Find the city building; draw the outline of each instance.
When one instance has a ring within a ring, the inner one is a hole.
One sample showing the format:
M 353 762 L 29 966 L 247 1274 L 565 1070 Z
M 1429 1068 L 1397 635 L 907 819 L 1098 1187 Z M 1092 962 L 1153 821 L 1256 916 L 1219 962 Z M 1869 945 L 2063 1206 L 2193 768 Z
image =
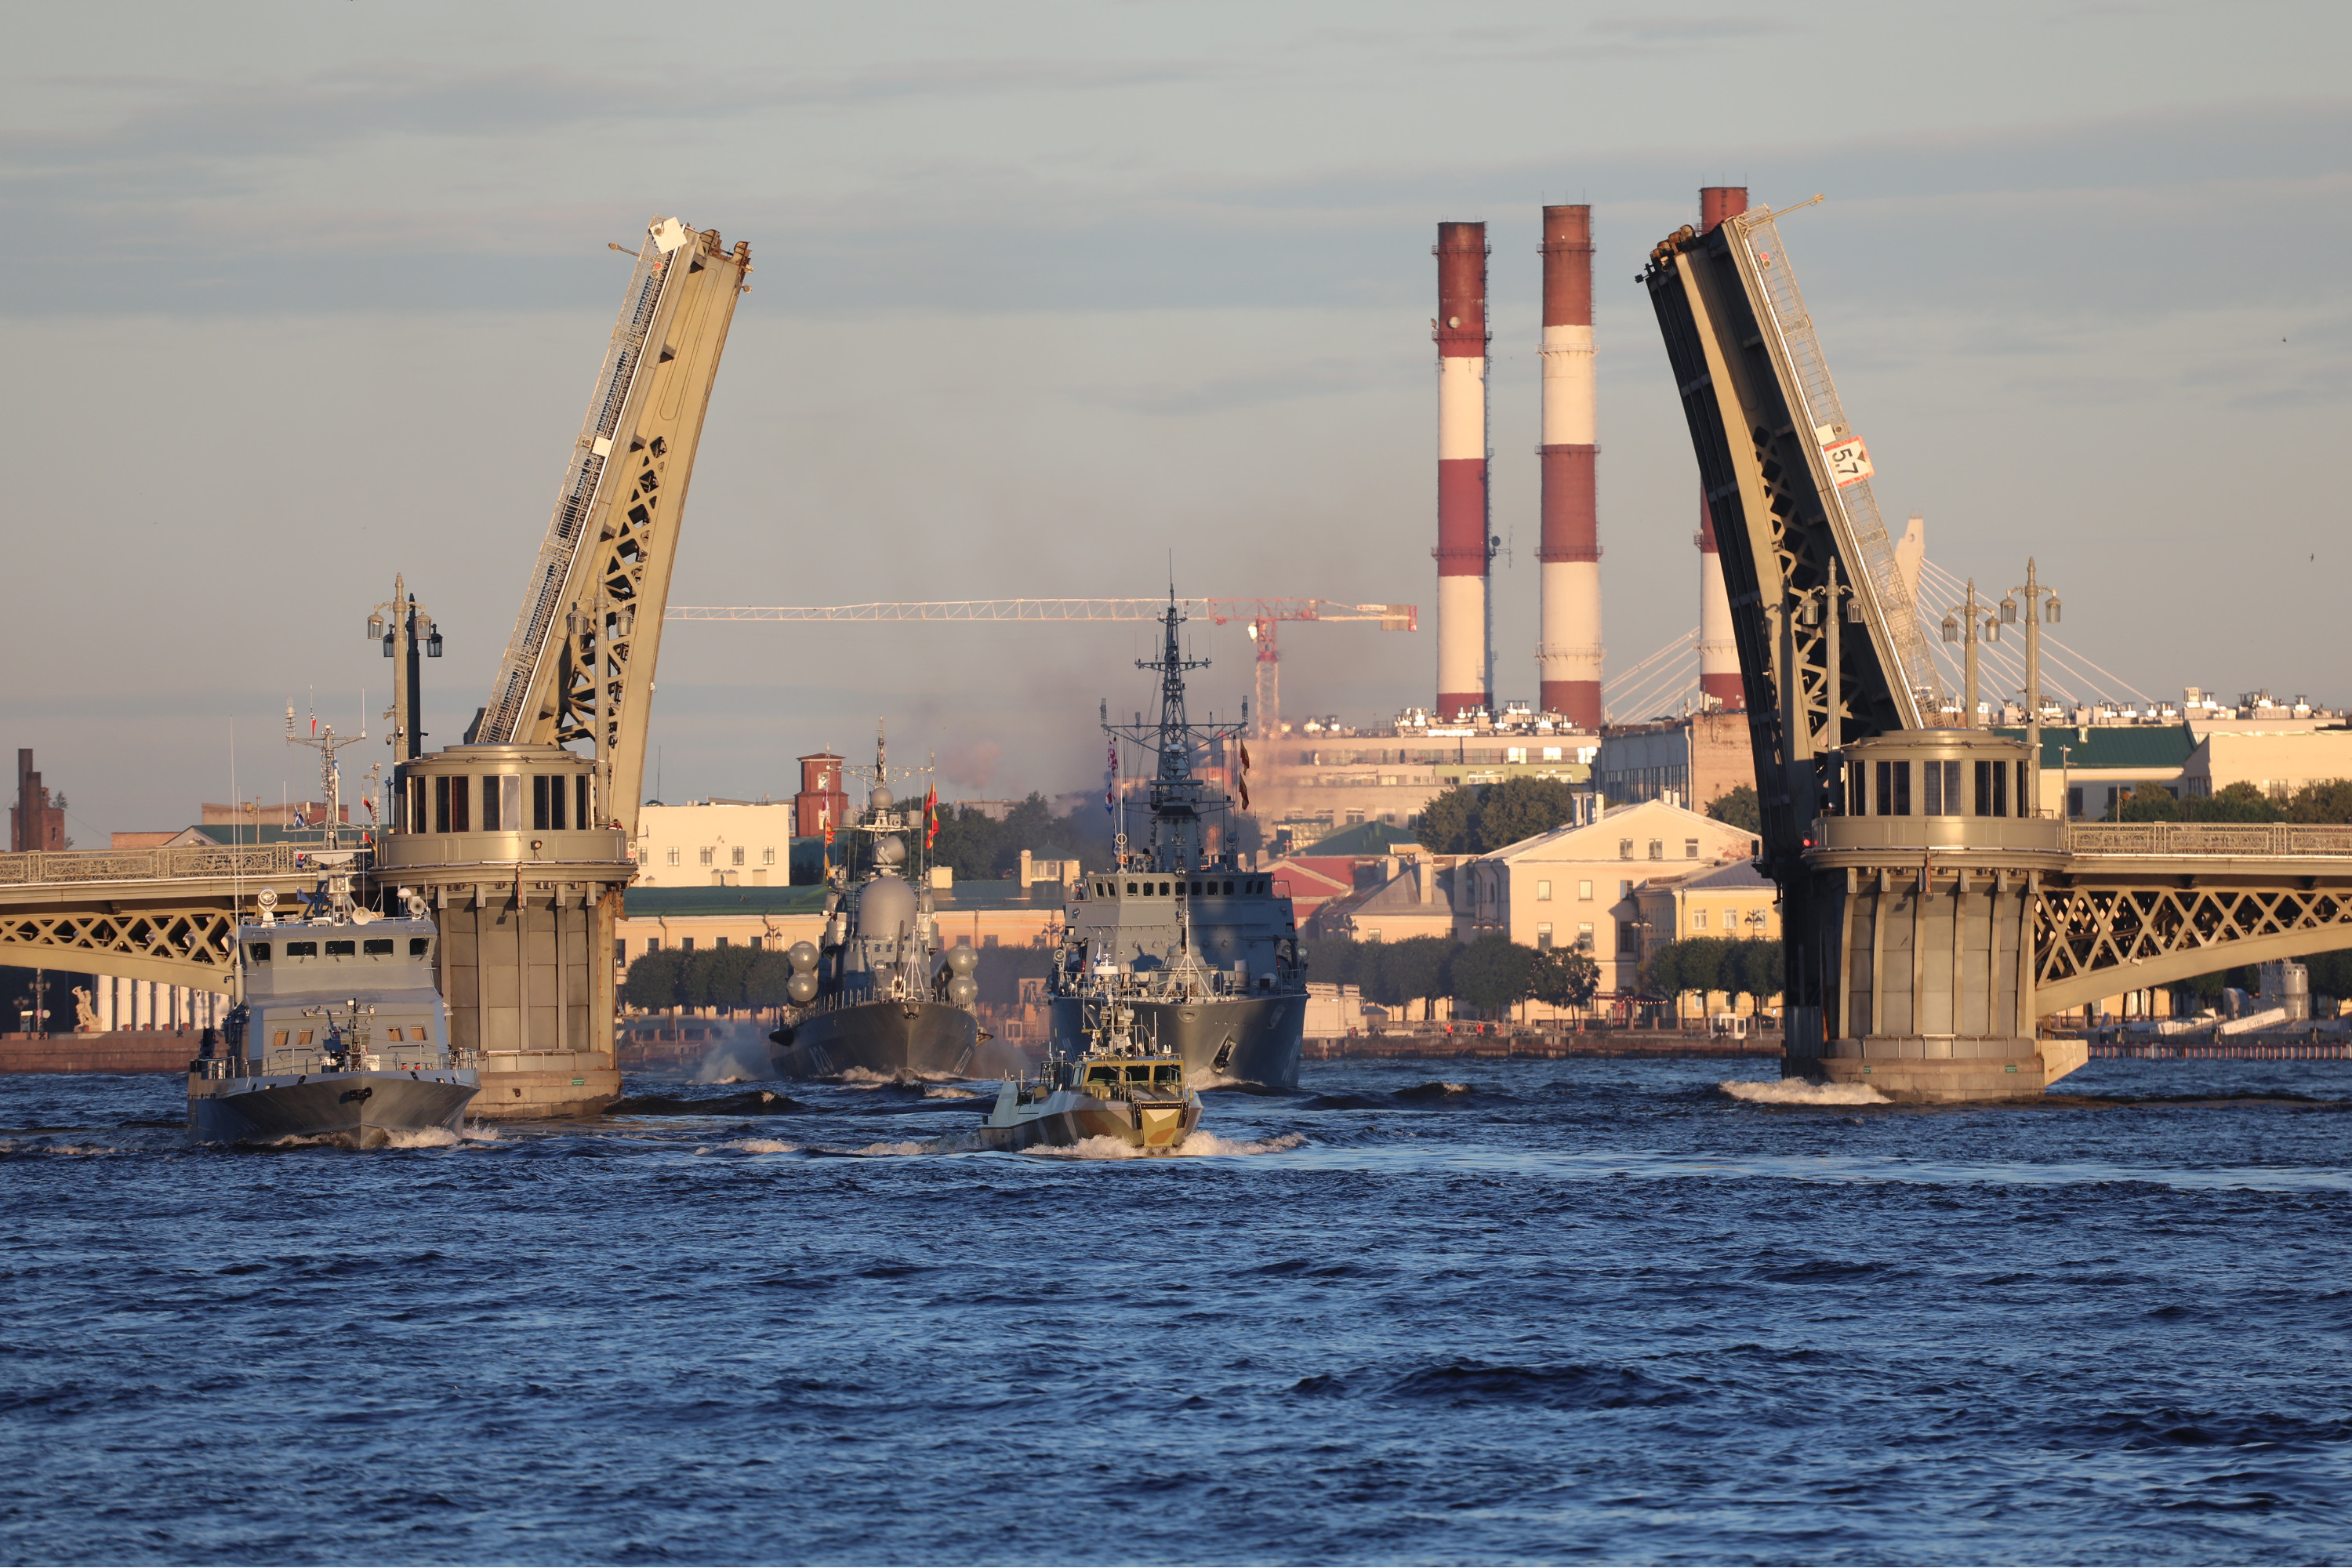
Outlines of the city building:
M 2208 796 L 2238 783 L 2250 784 L 2268 796 L 2284 796 L 2308 784 L 2352 777 L 2352 728 L 2285 728 L 2275 721 L 2254 721 L 2191 724 L 2198 742 L 2181 771 L 2181 794 Z
M 706 885 L 629 888 L 615 931 L 614 963 L 621 967 L 654 950 L 696 951 L 735 946 L 782 952 L 796 942 L 822 940 L 825 890 L 823 887 Z M 1057 942 L 1064 917 L 1059 884 L 1048 881 L 1028 890 L 1009 880 L 965 882 L 933 891 L 940 939 L 945 946 L 967 945 L 981 949 Z
M 794 830 L 790 837 L 822 839 L 828 831 L 837 832 L 847 826 L 849 805 L 843 781 L 844 758 L 828 750 L 797 758 L 801 773 L 801 788 L 793 797 Z
M 1423 936 L 1453 937 L 1454 922 L 1453 889 L 1459 858 L 1429 856 L 1415 849 L 1412 854 L 1392 855 L 1372 864 L 1379 872 L 1372 886 L 1353 897 L 1335 901 L 1318 911 L 1318 934 L 1349 937 L 1360 942 L 1397 942 Z
M 1607 727 L 1601 737 L 1593 773 L 1595 785 L 1607 800 L 1622 804 L 1664 799 L 1700 810 L 1734 788 L 1756 784 L 1748 713 L 1742 710 L 1710 709 L 1675 719 Z
M 17 802 L 11 811 L 11 847 L 13 852 L 61 851 L 70 847 L 65 829 L 66 803 L 61 795 L 54 796 L 44 785 L 41 773 L 34 769 L 34 749 L 20 748 Z
M 1751 859 L 1740 859 L 1675 877 L 1654 879 L 1637 889 L 1635 897 L 1641 911 L 1640 928 L 1645 942 L 1643 959 L 1667 942 L 1698 937 L 1727 937 L 1745 940 L 1780 940 L 1778 886 L 1757 871 Z
M 713 800 L 671 805 L 649 803 L 640 809 L 633 852 L 638 866 L 636 887 L 782 887 L 790 884 L 793 829 L 805 816 L 800 796 L 791 803 Z
M 1536 948 L 1570 947 L 1591 953 L 1599 963 L 1602 991 L 1622 994 L 1639 990 L 1641 963 L 1652 946 L 1651 916 L 1645 913 L 1639 896 L 1644 885 L 1752 859 L 1758 840 L 1746 831 L 1667 802 L 1654 800 L 1612 808 L 1590 826 L 1567 826 L 1472 859 L 1456 868 L 1454 888 L 1454 935 L 1465 942 L 1487 932 L 1502 932 L 1517 942 Z

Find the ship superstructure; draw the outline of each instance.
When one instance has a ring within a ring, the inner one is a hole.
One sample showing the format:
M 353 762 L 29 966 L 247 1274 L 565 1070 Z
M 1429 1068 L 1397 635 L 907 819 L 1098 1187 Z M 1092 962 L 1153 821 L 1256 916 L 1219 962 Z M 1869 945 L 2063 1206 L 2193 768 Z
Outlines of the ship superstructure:
M 822 946 L 799 942 L 786 953 L 792 971 L 783 1026 L 772 1036 L 779 1076 L 801 1079 L 866 1073 L 883 1076 L 957 1077 L 978 1072 L 977 954 L 971 947 L 940 948 L 927 862 L 930 804 L 911 822 L 890 782 L 928 778 L 929 769 L 890 769 L 886 739 L 878 729 L 875 766 L 843 770 L 867 784 L 866 805 L 850 827 L 843 863 L 830 868 Z
M 478 1069 L 451 1047 L 446 1010 L 435 981 L 438 933 L 421 896 L 403 889 L 404 916 L 386 918 L 366 908 L 355 893 L 363 851 L 340 843 L 340 784 L 333 753 L 343 743 L 331 730 L 309 739 L 293 735 L 289 710 L 289 739 L 321 752 L 325 823 L 320 848 L 305 852 L 304 865 L 318 873 L 314 890 L 302 894 L 303 914 L 281 920 L 275 892 L 265 888 L 257 897 L 257 918 L 239 922 L 235 959 L 239 995 L 217 1037 L 207 1029 L 202 1053 L 188 1064 L 187 1128 L 203 1141 L 232 1142 L 301 1138 L 365 1148 L 382 1146 L 399 1137 L 438 1131 L 453 1133 L 479 1090 Z
M 1292 906 L 1266 872 L 1248 868 L 1227 845 L 1211 843 L 1213 820 L 1230 808 L 1224 792 L 1200 775 L 1212 747 L 1229 744 L 1242 756 L 1248 713 L 1237 723 L 1193 723 L 1187 713 L 1184 675 L 1208 662 L 1184 658 L 1179 639 L 1184 617 L 1172 595 L 1164 614 L 1161 658 L 1137 662 L 1160 677 L 1157 722 L 1102 726 L 1113 737 L 1152 759 L 1146 842 L 1134 849 L 1121 834 L 1113 867 L 1082 877 L 1071 889 L 1063 949 L 1049 982 L 1055 1053 L 1067 1058 L 1084 1054 L 1091 1009 L 1112 1002 L 1132 1011 L 1138 1030 L 1180 1058 L 1194 1084 L 1231 1079 L 1291 1088 L 1297 1079 L 1307 991 Z

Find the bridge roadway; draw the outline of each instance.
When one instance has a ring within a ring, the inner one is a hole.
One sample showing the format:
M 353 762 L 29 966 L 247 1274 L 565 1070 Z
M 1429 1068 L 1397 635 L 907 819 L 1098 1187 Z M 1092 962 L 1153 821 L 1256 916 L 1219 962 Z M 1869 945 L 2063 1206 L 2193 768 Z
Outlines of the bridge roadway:
M 2063 838 L 2063 858 L 2040 879 L 2034 897 L 2034 1004 L 2042 1016 L 2063 1013 L 2121 992 L 2175 984 L 2216 969 L 2352 946 L 2352 826 L 2147 823 L 2070 825 Z M 226 991 L 233 919 L 267 886 L 287 905 L 318 879 L 299 844 L 0 854 L 0 961 Z M 1815 838 L 1847 861 L 1895 860 L 1901 870 L 1963 863 L 1973 818 L 1824 818 Z M 1902 825 L 1912 846 L 1874 855 L 1866 840 L 1876 824 Z M 1950 826 L 1952 844 L 1916 847 L 1921 828 Z

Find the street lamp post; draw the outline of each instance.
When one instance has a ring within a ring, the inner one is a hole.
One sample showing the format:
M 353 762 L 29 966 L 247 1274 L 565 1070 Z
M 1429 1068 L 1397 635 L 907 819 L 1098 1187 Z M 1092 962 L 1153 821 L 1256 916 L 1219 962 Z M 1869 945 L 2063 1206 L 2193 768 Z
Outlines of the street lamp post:
M 1965 602 L 1947 615 L 1941 626 L 1943 639 L 1947 644 L 1965 642 L 1964 668 L 1964 710 L 1962 728 L 1977 728 L 1979 703 L 1979 641 L 1998 641 L 2000 620 L 1990 610 L 1979 605 L 1972 578 L 1968 581 Z
M 2039 777 L 2041 763 L 2041 725 L 2042 701 L 2039 674 L 2039 626 L 2045 614 L 2050 624 L 2060 624 L 2062 605 L 2055 592 L 2039 582 L 2034 560 L 2030 558 L 2026 583 L 2003 597 L 1999 606 L 1999 621 L 2004 625 L 2017 623 L 2021 610 L 2014 595 L 2023 595 L 2022 617 L 2025 626 L 2029 754 L 2033 801 L 2039 813 Z M 2065 802 L 2062 799 L 2060 812 L 2062 821 L 2065 816 Z M 2046 612 L 2042 601 L 2047 598 Z
M 373 606 L 368 621 L 368 636 L 381 642 L 384 658 L 394 659 L 393 710 L 388 743 L 393 746 L 395 764 L 415 759 L 422 751 L 420 657 L 441 658 L 444 643 L 432 616 L 404 588 L 404 577 L 396 574 L 394 593 L 390 602 Z

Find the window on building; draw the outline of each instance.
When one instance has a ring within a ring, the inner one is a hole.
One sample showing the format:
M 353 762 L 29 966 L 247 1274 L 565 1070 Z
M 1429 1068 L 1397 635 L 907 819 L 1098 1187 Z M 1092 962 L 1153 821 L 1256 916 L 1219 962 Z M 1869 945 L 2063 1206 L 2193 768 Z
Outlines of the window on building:
M 698 854 L 700 865 L 707 867 L 714 865 L 714 847 L 705 846 L 699 848 Z
M 1708 914 L 1705 908 L 1693 908 L 1689 914 L 1689 926 L 1694 931 L 1702 931 L 1707 929 Z
M 1654 860 L 1662 859 L 1664 856 L 1664 844 L 1662 840 L 1651 840 L 1648 844 L 1648 858 Z
M 462 833 L 472 831 L 470 809 L 474 794 L 474 780 L 471 776 L 460 775 L 452 779 L 450 831 Z
M 1619 922 L 1617 943 L 1619 956 L 1640 958 L 1639 928 L 1632 922 Z
M 1589 952 L 1592 950 L 1594 942 L 1594 925 L 1590 922 L 1582 922 L 1578 926 L 1577 951 Z
M 2032 816 L 2037 808 L 2037 804 L 2030 799 L 2028 784 L 2029 776 L 2027 761 L 2021 759 L 2014 763 L 2016 773 L 2014 796 L 2016 804 L 2016 814 L 2020 816 Z
M 2084 813 L 2084 792 L 2083 786 L 2070 786 L 2067 793 L 2067 811 L 2070 817 L 2080 818 Z
M 1854 759 L 1850 763 L 1848 770 L 1848 797 L 1846 810 L 1849 816 L 1867 816 L 1869 795 L 1867 784 L 1867 772 L 1869 764 L 1862 759 Z
M 1536 928 L 1536 948 L 1539 951 L 1549 951 L 1553 945 L 1553 926 L 1548 923 L 1538 923 Z
M 1883 816 L 1911 816 L 1912 766 L 1908 761 L 1882 761 L 1876 763 L 1875 796 L 1877 803 L 1877 814 Z
M 762 864 L 772 867 L 776 862 L 776 851 L 773 847 L 766 847 L 762 852 Z
M 747 852 L 745 847 L 740 846 L 734 846 L 731 851 L 731 864 L 740 867 L 746 863 Z
M 1369 942 L 1379 942 L 1382 939 L 1381 928 L 1371 928 L 1364 932 L 1362 940 Z
M 695 939 L 689 936 L 681 939 L 678 951 L 685 952 L 693 952 L 695 945 Z
M 532 829 L 544 830 L 550 826 L 550 809 L 548 802 L 550 778 L 546 775 L 536 774 L 532 776 Z
M 1538 901 L 1549 901 L 1552 898 L 1552 883 L 1549 880 L 1538 880 L 1536 897 Z
M 1629 879 L 1622 879 L 1619 884 L 1619 899 L 1623 900 L 1632 898 L 1634 883 Z
M 1349 809 L 1345 812 L 1346 824 L 1349 826 L 1361 825 L 1367 820 L 1367 812 L 1361 809 Z
M 499 776 L 500 805 L 499 821 L 505 831 L 513 832 L 521 830 L 521 774 L 503 774 Z
M 672 866 L 679 865 L 681 858 L 679 847 L 670 847 L 667 851 L 667 863 Z
M 626 962 L 626 939 L 616 939 L 614 943 L 614 959 L 616 965 L 624 965 Z
M 577 827 L 584 830 L 593 826 L 592 786 L 592 775 L 582 773 L 575 776 L 574 784 L 575 805 L 574 822 Z
M 1929 760 L 1923 764 L 1923 816 L 1958 816 L 1963 810 L 1960 784 L 1960 763 L 1957 759 L 1945 761 Z
M 1619 847 L 1620 858 L 1630 859 L 1633 858 L 1634 848 L 1634 841 L 1629 838 L 1620 840 Z
M 450 831 L 450 779 L 448 775 L 438 775 L 434 780 L 434 832 L 444 833 Z
M 729 938 L 722 935 L 715 939 L 714 946 L 719 949 L 726 949 L 729 945 Z
M 649 952 L 659 952 L 661 947 L 661 939 L 657 937 L 646 938 L 646 951 Z
M 1590 901 L 1594 897 L 1594 883 L 1589 879 L 1578 881 L 1578 899 L 1581 901 Z
M 1695 837 L 1685 840 L 1685 854 L 1686 858 L 1699 858 L 1700 846 L 1700 841 Z

